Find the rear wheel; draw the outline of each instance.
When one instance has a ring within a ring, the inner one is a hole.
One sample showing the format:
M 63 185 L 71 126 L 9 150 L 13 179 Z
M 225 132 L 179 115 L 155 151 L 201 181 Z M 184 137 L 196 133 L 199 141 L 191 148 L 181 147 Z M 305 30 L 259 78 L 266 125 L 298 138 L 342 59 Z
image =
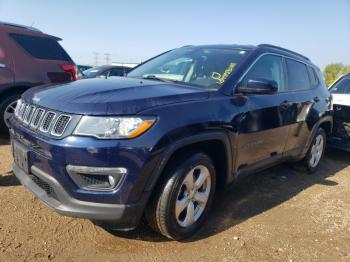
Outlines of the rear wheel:
M 180 162 L 167 170 L 163 179 L 156 190 L 156 194 L 152 197 L 146 211 L 146 217 L 149 223 L 152 228 L 165 236 L 176 240 L 180 240 L 192 236 L 200 227 L 207 216 L 212 203 L 216 184 L 216 179 L 214 166 L 210 158 L 206 155 L 202 153 L 195 153 L 185 160 Z
M 0 131 L 2 132 L 6 132 L 8 131 L 9 123 L 10 119 L 13 115 L 14 114 L 18 99 L 20 99 L 20 95 L 18 94 L 14 94 L 16 95 L 12 95 L 4 99 L 4 101 L 0 102 Z
M 318 168 L 320 163 L 320 161 L 324 153 L 326 144 L 326 135 L 325 131 L 321 128 L 319 128 L 316 133 L 310 146 L 309 150 L 305 159 L 305 164 L 309 172 L 311 173 L 315 172 Z

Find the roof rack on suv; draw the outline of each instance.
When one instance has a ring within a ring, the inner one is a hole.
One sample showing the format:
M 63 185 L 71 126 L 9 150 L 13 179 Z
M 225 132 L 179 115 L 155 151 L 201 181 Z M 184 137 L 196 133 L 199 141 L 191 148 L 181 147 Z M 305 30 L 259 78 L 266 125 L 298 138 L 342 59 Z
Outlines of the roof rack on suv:
M 295 52 L 288 49 L 273 45 L 269 44 L 261 44 L 257 46 L 260 47 L 266 47 L 270 48 L 279 49 L 279 50 L 288 52 L 303 58 L 304 59 L 305 59 L 309 61 L 311 60 L 309 58 L 305 56 L 300 54 L 300 53 Z
M 42 31 L 38 29 L 31 26 L 19 25 L 20 24 L 11 23 L 0 21 L 0 25 L 11 26 L 11 27 L 15 27 L 23 29 L 25 29 L 38 32 L 42 32 Z

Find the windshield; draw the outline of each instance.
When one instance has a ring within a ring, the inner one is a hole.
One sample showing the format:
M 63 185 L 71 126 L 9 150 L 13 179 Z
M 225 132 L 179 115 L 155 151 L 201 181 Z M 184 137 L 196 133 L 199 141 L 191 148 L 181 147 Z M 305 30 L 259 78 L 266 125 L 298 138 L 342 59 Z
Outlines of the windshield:
M 219 89 L 230 74 L 234 71 L 237 66 L 243 59 L 247 55 L 248 51 L 240 49 L 228 48 L 210 48 L 186 47 L 184 48 L 176 49 L 159 56 L 141 65 L 129 73 L 127 77 L 146 78 L 164 80 L 197 86 L 208 89 Z
M 334 94 L 350 94 L 350 78 L 344 78 L 339 81 L 331 88 L 330 92 Z
M 106 68 L 102 66 L 100 67 L 95 67 L 88 69 L 84 71 L 83 72 L 84 76 L 91 77 L 95 77 L 103 73 Z

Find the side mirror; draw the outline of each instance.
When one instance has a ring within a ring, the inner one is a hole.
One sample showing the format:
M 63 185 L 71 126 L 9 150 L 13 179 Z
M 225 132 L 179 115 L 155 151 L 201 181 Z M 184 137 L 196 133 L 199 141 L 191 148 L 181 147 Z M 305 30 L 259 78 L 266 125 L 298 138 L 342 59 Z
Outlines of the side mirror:
M 250 94 L 273 94 L 277 92 L 278 90 L 278 86 L 277 82 L 272 80 L 264 79 L 256 78 L 258 79 L 251 79 L 247 82 L 246 86 L 242 86 L 238 87 L 238 91 L 239 93 Z

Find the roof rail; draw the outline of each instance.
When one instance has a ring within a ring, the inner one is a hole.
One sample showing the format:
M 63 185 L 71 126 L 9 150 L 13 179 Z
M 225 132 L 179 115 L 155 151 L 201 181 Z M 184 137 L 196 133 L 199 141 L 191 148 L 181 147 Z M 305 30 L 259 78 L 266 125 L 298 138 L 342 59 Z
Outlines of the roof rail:
M 261 44 L 257 46 L 260 47 L 265 47 L 277 49 L 279 50 L 288 52 L 303 58 L 309 61 L 311 60 L 307 57 L 299 53 L 292 51 L 288 49 L 273 45 L 269 44 Z
M 10 26 L 19 28 L 24 29 L 25 29 L 38 32 L 42 32 L 42 31 L 38 29 L 31 26 L 27 26 L 13 23 L 11 23 L 0 21 L 0 25 Z

